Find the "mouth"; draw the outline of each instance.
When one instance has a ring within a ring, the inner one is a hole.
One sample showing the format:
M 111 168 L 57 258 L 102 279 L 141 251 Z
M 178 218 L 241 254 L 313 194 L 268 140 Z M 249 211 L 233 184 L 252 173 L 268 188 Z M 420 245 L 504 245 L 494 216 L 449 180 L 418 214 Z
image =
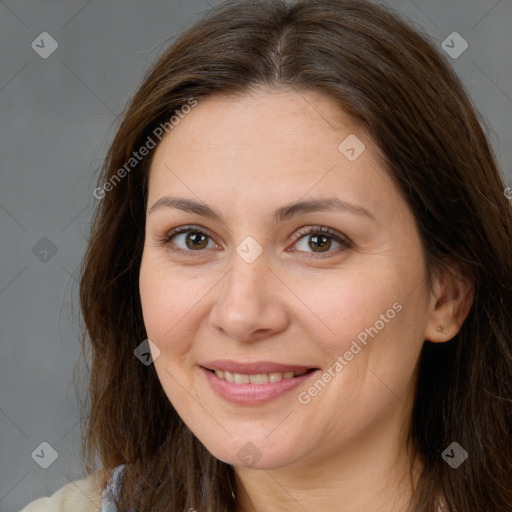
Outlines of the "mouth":
M 249 374 L 219 370 L 215 370 L 206 368 L 205 369 L 214 374 L 220 379 L 235 384 L 265 384 L 278 382 L 284 379 L 292 379 L 317 370 L 315 368 L 305 369 L 297 371 L 276 372 Z
M 316 367 L 314 368 L 297 365 L 288 365 L 277 363 L 264 362 L 256 363 L 238 363 L 231 361 L 224 360 L 209 363 L 200 366 L 208 384 L 217 395 L 227 401 L 240 405 L 256 405 L 266 403 L 284 395 L 304 383 L 320 370 Z

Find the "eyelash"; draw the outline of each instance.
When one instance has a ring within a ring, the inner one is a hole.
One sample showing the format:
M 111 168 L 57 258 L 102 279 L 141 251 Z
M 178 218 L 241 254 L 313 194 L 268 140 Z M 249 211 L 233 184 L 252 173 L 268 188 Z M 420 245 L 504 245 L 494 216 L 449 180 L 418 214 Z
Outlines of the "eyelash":
M 322 226 L 316 226 L 309 228 L 303 228 L 293 235 L 294 238 L 298 240 L 307 235 L 323 235 L 336 241 L 342 246 L 337 249 L 349 249 L 353 247 L 353 243 L 349 238 L 330 228 Z M 191 232 L 197 232 L 205 235 L 211 239 L 209 235 L 197 227 L 188 225 L 176 228 L 165 235 L 166 236 L 158 240 L 158 244 L 162 246 L 169 245 L 170 250 L 192 257 L 196 257 L 201 255 L 193 253 L 197 253 L 204 252 L 201 250 L 195 251 L 189 250 L 185 250 L 178 248 L 173 248 L 170 243 L 173 237 L 179 234 Z M 327 251 L 326 253 L 307 253 L 319 258 L 328 257 L 337 252 L 336 250 L 332 251 Z

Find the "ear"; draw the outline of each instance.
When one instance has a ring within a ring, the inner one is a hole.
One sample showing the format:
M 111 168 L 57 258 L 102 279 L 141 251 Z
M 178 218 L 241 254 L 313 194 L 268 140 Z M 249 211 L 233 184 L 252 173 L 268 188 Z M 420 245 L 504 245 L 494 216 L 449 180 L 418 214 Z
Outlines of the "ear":
M 425 339 L 436 343 L 449 341 L 459 332 L 462 325 L 468 315 L 473 303 L 474 295 L 474 284 L 472 280 L 468 278 L 456 277 L 452 272 L 446 271 L 440 277 L 435 280 L 434 289 L 431 295 L 430 313 L 428 319 L 425 332 Z

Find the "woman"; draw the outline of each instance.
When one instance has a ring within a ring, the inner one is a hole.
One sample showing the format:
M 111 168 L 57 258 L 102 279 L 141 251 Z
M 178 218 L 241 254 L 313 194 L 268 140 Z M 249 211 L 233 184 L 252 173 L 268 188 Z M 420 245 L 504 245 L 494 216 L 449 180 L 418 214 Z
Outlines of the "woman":
M 509 250 L 512 233 L 512 212 L 496 162 L 466 93 L 446 61 L 427 41 L 389 11 L 361 0 L 323 0 L 314 2 L 248 1 L 226 2 L 188 30 L 157 60 L 132 100 L 112 144 L 95 194 L 100 200 L 83 266 L 80 299 L 92 353 L 90 392 L 92 410 L 83 451 L 90 474 L 83 488 L 93 497 L 72 508 L 116 511 L 322 511 L 510 511 L 512 507 L 511 385 L 512 269 Z M 61 492 L 48 510 L 64 506 Z M 93 474 L 95 455 L 103 467 Z

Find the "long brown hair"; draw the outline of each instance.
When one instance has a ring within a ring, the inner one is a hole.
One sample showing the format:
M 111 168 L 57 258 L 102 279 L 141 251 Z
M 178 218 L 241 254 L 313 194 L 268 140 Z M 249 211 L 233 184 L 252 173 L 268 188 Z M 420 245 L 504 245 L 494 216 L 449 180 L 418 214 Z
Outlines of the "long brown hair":
M 153 365 L 145 366 L 134 356 L 134 350 L 146 337 L 137 282 L 144 240 L 148 172 L 153 152 L 127 169 L 126 164 L 156 129 L 190 100 L 214 95 L 246 93 L 260 86 L 320 91 L 337 100 L 343 110 L 362 123 L 382 150 L 389 173 L 416 218 L 426 258 L 426 274 L 430 287 L 432 276 L 447 268 L 474 281 L 475 289 L 473 306 L 459 333 L 447 343 L 425 343 L 421 353 L 418 388 L 408 437 L 425 468 L 414 491 L 411 511 L 437 512 L 435 495 L 443 495 L 449 512 L 510 512 L 512 508 L 512 257 L 512 209 L 494 156 L 467 93 L 443 56 L 422 36 L 391 11 L 362 0 L 273 1 L 225 1 L 179 37 L 153 65 L 128 106 L 108 152 L 98 185 L 104 191 L 94 214 L 89 244 L 83 261 L 80 288 L 80 301 L 86 329 L 82 340 L 84 355 L 90 348 L 91 372 L 88 398 L 90 410 L 82 452 L 88 474 L 95 469 L 96 456 L 104 470 L 104 484 L 114 466 L 126 464 L 118 504 L 119 510 L 182 512 L 192 507 L 201 512 L 225 512 L 237 510 L 229 489 L 235 488 L 235 468 L 213 457 L 183 423 L 163 391 Z M 469 458 L 455 470 L 440 455 L 454 440 L 466 450 Z

